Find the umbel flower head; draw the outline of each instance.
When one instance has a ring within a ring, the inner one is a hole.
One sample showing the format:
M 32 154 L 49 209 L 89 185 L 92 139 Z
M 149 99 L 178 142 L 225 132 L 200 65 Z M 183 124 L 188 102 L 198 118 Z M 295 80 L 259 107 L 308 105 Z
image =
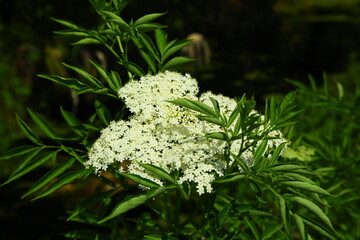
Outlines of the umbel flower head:
M 237 105 L 236 100 L 223 96 L 207 92 L 197 97 L 199 89 L 196 80 L 187 75 L 168 71 L 153 76 L 148 75 L 132 81 L 119 90 L 119 95 L 133 114 L 128 120 L 113 121 L 107 128 L 103 129 L 100 136 L 89 151 L 87 165 L 95 168 L 96 172 L 105 171 L 109 165 L 118 166 L 119 171 L 138 175 L 162 185 L 162 181 L 142 167 L 140 164 L 151 164 L 161 168 L 170 173 L 176 171 L 180 173 L 178 183 L 191 182 L 196 183 L 197 193 L 201 194 L 212 191 L 211 182 L 224 174 L 226 163 L 224 157 L 224 149 L 226 145 L 224 141 L 203 137 L 206 133 L 222 131 L 218 125 L 206 122 L 197 118 L 191 110 L 167 102 L 179 98 L 185 98 L 202 102 L 210 105 L 210 96 L 218 101 L 222 114 L 228 117 Z M 286 140 L 282 139 L 281 132 L 273 131 L 273 135 L 279 138 L 268 144 L 270 148 L 276 147 Z M 251 149 L 247 149 L 241 156 L 250 168 L 253 164 Z M 233 143 L 230 149 L 235 152 L 239 152 L 241 144 L 240 140 Z M 126 169 L 121 166 L 125 165 Z M 254 110 L 253 114 L 257 114 Z

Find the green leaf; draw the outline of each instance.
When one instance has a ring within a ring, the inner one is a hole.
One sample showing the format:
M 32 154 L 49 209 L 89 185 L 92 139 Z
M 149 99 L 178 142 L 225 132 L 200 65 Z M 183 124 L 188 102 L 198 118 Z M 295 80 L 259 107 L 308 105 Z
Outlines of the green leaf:
M 169 70 L 178 65 L 184 64 L 195 61 L 196 60 L 188 57 L 180 56 L 178 56 L 173 58 L 167 62 L 161 67 L 161 71 Z
M 137 183 L 146 187 L 152 188 L 156 188 L 160 186 L 160 185 L 150 180 L 134 174 L 125 173 L 121 172 L 117 172 L 120 174 L 131 180 L 136 183 Z
M 267 148 L 267 146 L 268 140 L 264 139 L 265 140 L 262 140 L 259 147 L 258 146 L 254 154 L 254 160 L 255 164 L 259 161 L 264 154 Z
M 191 43 L 191 40 L 174 40 L 170 42 L 169 42 L 165 48 L 163 53 L 163 57 L 162 60 L 164 61 L 169 57 L 190 43 Z
M 129 31 L 130 30 L 130 26 L 119 16 L 118 16 L 112 12 L 108 11 L 102 11 L 102 13 L 106 15 L 109 19 L 110 17 L 110 21 L 115 22 L 121 29 L 125 31 Z
M 145 75 L 145 72 L 135 63 L 128 61 L 124 61 L 119 63 L 124 66 L 126 69 L 140 77 Z
M 67 36 L 76 37 L 89 37 L 90 35 L 90 34 L 86 32 L 82 32 L 78 30 L 74 31 L 70 30 L 63 30 L 59 31 L 53 31 L 54 35 L 55 34 Z
M 278 195 L 279 205 L 280 213 L 283 224 L 286 230 L 287 228 L 288 230 L 288 212 L 285 210 L 287 209 L 285 199 L 283 197 L 279 196 Z
M 293 172 L 291 171 L 307 168 L 304 166 L 292 164 L 279 164 L 281 165 L 277 165 L 269 167 L 269 169 L 271 169 L 272 171 L 289 172 Z
M 163 55 L 165 47 L 166 47 L 167 41 L 167 33 L 164 31 L 160 29 L 156 29 L 158 30 L 155 30 L 155 35 L 154 33 L 155 37 L 156 43 L 161 55 Z
M 309 226 L 315 230 L 319 233 L 325 236 L 329 239 L 334 240 L 336 240 L 336 238 L 332 236 L 332 234 L 326 229 L 317 222 L 315 222 L 312 220 L 304 216 L 300 216 L 305 224 Z
M 153 14 L 148 14 L 142 17 L 141 17 L 134 22 L 134 25 L 135 27 L 142 24 L 147 23 L 158 18 L 162 16 L 167 13 L 151 13 Z
M 235 160 L 240 167 L 241 167 L 244 172 L 248 174 L 250 170 L 249 169 L 247 165 L 241 158 L 240 156 L 240 158 L 236 155 L 232 153 L 231 154 L 231 155 Z
M 216 139 L 224 141 L 228 141 L 228 137 L 225 133 L 221 132 L 212 132 L 214 133 L 209 133 L 205 134 L 205 137 L 208 138 Z
M 19 168 L 11 175 L 7 181 L 0 185 L 1 186 L 9 183 L 19 178 L 33 170 L 38 167 L 44 163 L 49 159 L 53 157 L 53 156 L 57 154 L 57 152 L 48 152 L 41 155 L 36 158 L 29 163 L 28 163 L 31 159 L 39 152 L 34 151 L 33 153 L 29 155 L 29 158 L 27 158 L 23 161 L 29 164 Z
M 307 240 L 307 234 L 306 232 L 304 223 L 302 219 L 299 215 L 295 214 L 293 214 L 293 216 L 295 220 L 295 222 L 299 230 L 300 235 L 302 240 Z
M 209 116 L 197 115 L 196 116 L 196 117 L 202 120 L 218 125 L 222 127 L 223 125 L 222 121 L 217 118 Z
M 265 230 L 263 231 L 262 238 L 260 239 L 265 240 L 271 238 L 274 234 L 280 230 L 282 226 L 281 224 L 271 223 L 270 224 L 266 226 Z
M 52 181 L 58 176 L 68 169 L 70 167 L 71 167 L 74 161 L 73 157 L 72 159 L 57 165 L 54 167 L 49 171 L 34 184 L 32 188 L 21 197 L 22 198 L 24 198 L 29 195 L 39 190 Z
M 40 139 L 31 129 L 20 117 L 16 114 L 17 121 L 20 128 L 27 138 L 33 142 L 34 143 L 38 145 L 43 145 L 43 143 Z
M 103 43 L 99 40 L 94 38 L 87 37 L 89 38 L 84 38 L 73 43 L 71 44 L 74 45 L 100 45 Z
M 76 170 L 65 174 L 60 177 L 45 190 L 40 194 L 31 200 L 36 200 L 38 199 L 49 195 L 56 191 L 62 187 L 68 184 L 69 184 L 77 179 L 88 176 L 92 171 L 91 169 L 83 169 L 79 170 Z
M 137 26 L 136 29 L 139 31 L 137 32 L 143 33 L 151 31 L 154 31 L 158 29 L 164 28 L 168 27 L 167 26 L 156 23 L 152 23 L 152 22 L 150 23 L 145 23 Z
M 129 198 L 119 203 L 108 216 L 98 222 L 98 224 L 99 224 L 103 223 L 128 211 L 134 208 L 143 204 L 149 199 L 153 198 L 158 195 L 164 192 L 165 192 L 166 188 L 162 186 L 155 189 L 153 189 L 144 194 L 143 194 Z
M 176 183 L 174 179 L 172 178 L 170 174 L 169 174 L 164 170 L 161 168 L 154 165 L 149 164 L 145 164 L 141 163 L 138 162 L 138 164 L 145 168 L 147 170 L 163 179 L 168 181 L 172 183 Z
M 102 88 L 104 88 L 103 84 L 98 80 L 92 76 L 86 71 L 77 67 L 64 63 L 63 64 L 63 65 L 71 69 L 76 72 L 81 76 L 93 84 L 97 87 Z
M 38 152 L 43 149 L 40 147 L 36 147 L 28 145 L 25 145 L 21 146 L 17 146 L 13 148 L 8 150 L 0 156 L 0 160 L 5 160 L 9 159 L 26 154 L 27 153 L 36 151 Z
M 235 173 L 233 174 L 229 174 L 223 177 L 219 178 L 212 182 L 213 183 L 219 183 L 219 184 L 223 183 L 234 182 L 242 179 L 246 176 L 243 174 L 239 173 Z
M 220 228 L 225 221 L 229 215 L 232 209 L 234 203 L 232 202 L 231 202 L 227 204 L 220 212 L 217 217 L 217 221 Z
M 140 54 L 145 61 L 147 63 L 151 70 L 154 74 L 158 72 L 157 69 L 157 67 L 152 54 L 145 51 L 141 49 L 139 49 L 140 53 Z
M 111 196 L 114 191 L 113 189 L 108 191 L 95 193 L 96 194 L 91 195 L 78 204 L 74 210 L 73 210 L 71 215 L 67 218 L 67 222 L 68 221 L 72 219 L 88 209 L 89 208 L 97 204 L 102 204 L 111 197 Z
M 57 134 L 56 133 L 47 121 L 42 117 L 38 114 L 34 112 L 30 109 L 29 108 L 27 109 L 30 115 L 33 120 L 46 135 L 52 139 L 56 139 L 57 138 Z
M 95 103 L 95 107 L 97 115 L 98 115 L 100 120 L 107 126 L 108 126 L 111 120 L 112 119 L 109 111 L 105 105 L 100 102 L 101 101 L 96 100 Z
M 305 199 L 301 197 L 292 197 L 290 200 L 295 202 L 305 207 L 311 211 L 316 215 L 329 227 L 333 230 L 333 227 L 330 220 L 326 215 L 321 209 L 321 208 L 309 200 Z
M 196 101 L 187 99 L 185 98 L 179 98 L 174 100 L 168 101 L 168 102 L 196 111 L 204 114 L 212 116 L 216 118 L 217 118 L 217 114 L 216 113 L 212 108 L 205 104 L 201 102 Z
M 321 194 L 330 195 L 332 195 L 326 191 L 322 188 L 318 186 L 307 182 L 299 181 L 283 181 L 280 183 L 291 187 L 298 188 L 304 190 Z
M 103 78 L 108 84 L 111 89 L 117 93 L 121 86 L 121 82 L 120 77 L 116 72 L 112 71 L 111 74 L 111 76 L 104 68 L 104 67 L 90 60 L 91 63 L 97 70 Z
M 296 92 L 294 91 L 292 91 L 288 93 L 283 99 L 280 105 L 280 106 L 279 110 L 280 114 L 284 112 L 289 105 L 294 101 L 296 96 Z
M 254 223 L 249 218 L 245 217 L 244 218 L 244 219 L 246 223 L 250 228 L 256 240 L 260 240 L 260 236 L 258 231 Z
M 142 45 L 145 46 L 145 47 L 150 54 L 152 58 L 155 58 L 159 63 L 160 61 L 159 54 L 155 46 L 150 37 L 149 37 L 145 34 L 144 33 L 140 33 L 139 35 L 141 42 Z
M 281 143 L 275 150 L 275 151 L 271 157 L 267 162 L 267 167 L 272 166 L 276 163 L 280 155 L 283 151 L 283 150 L 285 147 L 287 143 L 285 142 Z
M 66 20 L 56 19 L 57 18 L 52 18 L 50 19 L 65 26 L 71 29 L 77 30 L 81 30 L 82 28 L 71 22 Z
M 39 77 L 47 79 L 56 83 L 67 87 L 73 89 L 77 91 L 85 92 L 87 91 L 91 91 L 92 89 L 91 87 L 81 82 L 74 78 L 65 78 L 57 76 L 38 74 Z

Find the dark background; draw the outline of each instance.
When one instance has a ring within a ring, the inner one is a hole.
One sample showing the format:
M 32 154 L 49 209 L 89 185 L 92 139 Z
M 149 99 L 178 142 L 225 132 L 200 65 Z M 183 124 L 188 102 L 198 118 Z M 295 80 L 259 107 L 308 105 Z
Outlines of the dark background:
M 260 105 L 268 94 L 283 94 L 295 87 L 286 82 L 284 78 L 296 79 L 306 82 L 307 76 L 311 74 L 320 81 L 324 71 L 329 75 L 330 81 L 341 81 L 345 86 L 349 72 L 349 64 L 357 63 L 360 46 L 360 0 L 330 0 L 326 1 L 314 0 L 298 1 L 282 0 L 168 0 L 134 0 L 125 10 L 122 17 L 127 21 L 154 12 L 168 12 L 159 19 L 160 23 L 168 26 L 169 39 L 184 38 L 191 33 L 202 33 L 211 48 L 211 60 L 210 64 L 185 66 L 180 70 L 190 73 L 197 78 L 202 91 L 210 90 L 233 97 L 244 94 L 253 95 Z M 17 127 L 15 116 L 15 112 L 27 121 L 26 107 L 32 108 L 54 122 L 60 121 L 59 105 L 71 110 L 71 97 L 69 91 L 35 75 L 39 73 L 49 74 L 54 73 L 66 75 L 70 74 L 59 66 L 60 61 L 84 64 L 81 57 L 73 57 L 70 41 L 55 37 L 52 31 L 62 28 L 49 17 L 70 20 L 89 29 L 97 25 L 99 19 L 88 0 L 30 0 L 0 0 L 0 151 L 24 142 L 23 136 Z M 81 193 L 75 194 L 73 189 L 65 190 L 53 197 L 33 202 L 26 200 L 19 200 L 21 196 L 43 172 L 40 170 L 20 180 L 0 188 L 0 239 L 63 239 L 57 234 L 73 228 L 73 224 L 64 222 L 59 216 L 65 216 L 65 211 L 72 208 L 81 197 Z M 0 162 L 0 178 L 3 183 L 17 162 L 10 160 Z M 81 99 L 82 104 L 77 113 L 81 116 L 94 106 L 87 106 L 86 99 Z M 97 49 L 87 48 L 90 54 Z

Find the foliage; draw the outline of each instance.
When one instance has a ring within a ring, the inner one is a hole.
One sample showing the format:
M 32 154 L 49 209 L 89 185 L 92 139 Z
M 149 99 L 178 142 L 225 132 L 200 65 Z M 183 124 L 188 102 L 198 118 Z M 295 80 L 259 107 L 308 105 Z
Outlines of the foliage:
M 75 66 L 63 64 L 74 72 L 80 77 L 72 78 L 43 75 L 39 76 L 75 90 L 77 95 L 88 93 L 118 100 L 119 107 L 116 113 L 112 114 L 104 103 L 97 98 L 94 102 L 94 113 L 83 123 L 72 113 L 60 107 L 61 114 L 68 126 L 74 133 L 70 136 L 60 136 L 44 117 L 28 108 L 28 113 L 42 135 L 32 129 L 21 117 L 17 116 L 18 125 L 26 137 L 31 141 L 32 145 L 19 146 L 9 150 L 0 157 L 4 160 L 20 157 L 21 162 L 3 185 L 14 181 L 45 164 L 52 165 L 51 169 L 26 192 L 23 197 L 32 196 L 33 200 L 49 196 L 64 186 L 77 180 L 96 179 L 109 189 L 89 196 L 82 201 L 71 213 L 68 220 L 87 224 L 88 228 L 65 233 L 66 237 L 77 239 L 239 239 L 316 239 L 320 238 L 335 239 L 336 233 L 327 214 L 329 205 L 322 196 L 331 196 L 330 192 L 322 188 L 311 179 L 315 174 L 299 161 L 284 161 L 280 156 L 286 144 L 281 144 L 275 149 L 267 148 L 268 142 L 275 138 L 270 132 L 294 125 L 294 119 L 300 112 L 293 103 L 295 99 L 295 92 L 290 92 L 277 104 L 273 98 L 267 103 L 264 116 L 252 114 L 256 104 L 255 99 L 248 99 L 244 96 L 236 100 L 236 105 L 229 116 L 223 114 L 217 100 L 210 98 L 210 104 L 183 98 L 170 101 L 174 105 L 195 111 L 198 119 L 220 127 L 222 131 L 206 133 L 205 138 L 220 140 L 225 143 L 223 158 L 227 161 L 225 174 L 212 182 L 214 191 L 201 195 L 194 193 L 194 184 L 187 182 L 181 184 L 177 183 L 178 172 L 169 172 L 151 164 L 140 165 L 152 174 L 164 180 L 163 186 L 134 174 L 121 172 L 114 166 L 109 166 L 108 174 L 94 174 L 94 169 L 86 166 L 89 151 L 100 131 L 108 126 L 111 121 L 118 121 L 126 118 L 123 100 L 118 97 L 118 90 L 136 77 L 161 72 L 192 60 L 184 57 L 170 57 L 189 42 L 182 40 L 175 40 L 168 42 L 163 26 L 152 21 L 164 14 L 155 13 L 127 22 L 120 16 L 128 2 L 117 0 L 109 1 L 91 0 L 91 3 L 103 21 L 95 30 L 88 30 L 66 20 L 53 19 L 69 29 L 56 32 L 61 35 L 78 37 L 74 45 L 93 44 L 101 45 L 108 49 L 127 73 L 128 79 L 122 80 L 117 72 L 106 70 L 102 65 L 91 62 L 102 78 L 100 79 Z M 143 59 L 144 68 L 130 59 L 129 50 L 135 49 Z M 242 155 L 248 149 L 252 151 L 254 163 L 251 167 L 243 160 Z M 233 153 L 231 146 L 239 139 L 243 140 L 240 149 Z M 139 184 L 148 188 L 140 193 L 135 186 Z M 262 130 L 256 131 L 260 126 L 264 126 Z
M 293 129 L 291 134 L 293 139 L 296 143 L 295 146 L 302 147 L 312 150 L 312 154 L 305 159 L 308 163 L 315 171 L 319 177 L 317 182 L 327 188 L 324 188 L 334 196 L 326 200 L 334 209 L 329 213 L 337 227 L 341 239 L 358 239 L 360 236 L 358 229 L 359 225 L 359 215 L 357 214 L 359 207 L 359 171 L 357 167 L 360 161 L 359 154 L 359 138 L 360 126 L 358 120 L 360 116 L 359 113 L 360 87 L 358 79 L 358 62 L 352 61 L 349 69 L 347 78 L 342 78 L 342 83 L 338 81 L 330 81 L 326 74 L 323 75 L 323 82 L 321 87 L 312 76 L 309 76 L 310 87 L 298 81 L 288 80 L 299 88 L 299 93 L 298 104 L 305 109 L 304 113 L 299 124 Z

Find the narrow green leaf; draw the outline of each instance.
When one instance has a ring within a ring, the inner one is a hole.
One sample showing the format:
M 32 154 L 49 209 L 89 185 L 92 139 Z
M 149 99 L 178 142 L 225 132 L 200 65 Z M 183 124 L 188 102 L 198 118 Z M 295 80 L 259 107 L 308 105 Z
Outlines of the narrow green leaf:
M 71 22 L 66 20 L 56 19 L 57 18 L 52 18 L 50 19 L 65 26 L 71 29 L 77 30 L 81 30 L 82 28 Z
M 224 141 L 228 141 L 228 137 L 225 133 L 221 132 L 212 132 L 214 133 L 209 133 L 205 134 L 205 137 L 208 138 L 216 139 Z
M 64 108 L 60 107 L 60 111 L 64 119 L 68 124 L 71 127 L 77 127 L 81 126 L 81 123 L 77 117 L 72 113 L 63 109 Z
M 86 37 L 88 38 L 84 38 L 73 43 L 71 44 L 74 45 L 100 45 L 103 43 L 99 40 L 94 38 Z
M 228 120 L 227 128 L 228 127 L 230 127 L 236 119 L 238 116 L 239 118 L 239 112 L 237 107 L 236 107 L 231 114 Z
M 105 105 L 100 102 L 101 101 L 96 100 L 95 102 L 95 106 L 96 112 L 102 122 L 103 122 L 107 127 L 112 119 L 112 118 L 108 109 Z
M 158 195 L 164 192 L 165 192 L 166 188 L 162 186 L 161 186 L 148 192 L 144 194 L 133 197 L 125 200 L 119 203 L 108 216 L 98 222 L 98 224 L 104 223 L 105 222 L 124 213 L 125 213 L 130 210 L 145 203 L 146 201 L 147 200 L 153 198 Z
M 241 168 L 245 173 L 249 173 L 249 169 L 247 165 L 241 158 L 240 156 L 240 158 L 236 155 L 232 153 L 231 152 L 231 156 L 234 158 L 236 162 Z
M 289 200 L 291 200 L 307 208 L 320 218 L 325 224 L 333 230 L 333 227 L 330 220 L 326 215 L 321 209 L 321 208 L 317 206 L 317 205 L 310 201 L 301 197 L 293 197 Z
M 272 236 L 280 230 L 282 226 L 281 224 L 271 223 L 270 224 L 266 226 L 265 230 L 263 231 L 262 238 L 260 239 L 265 240 L 271 238 Z
M 56 133 L 50 125 L 43 117 L 38 114 L 34 112 L 30 109 L 29 108 L 27 109 L 30 115 L 33 120 L 45 134 L 49 137 L 53 139 L 55 139 L 57 138 L 57 134 Z
M 81 76 L 93 84 L 97 87 L 102 88 L 104 88 L 103 84 L 98 80 L 92 76 L 86 71 L 77 67 L 64 63 L 63 64 L 63 65 L 71 69 L 76 72 Z
M 319 233 L 325 236 L 329 239 L 333 240 L 337 240 L 330 232 L 317 222 L 314 221 L 304 216 L 300 216 L 305 224 L 309 226 L 315 230 Z
M 302 240 L 307 240 L 307 234 L 306 232 L 304 223 L 302 219 L 299 215 L 295 214 L 293 214 L 293 216 L 295 220 L 295 222 L 297 226 Z
M 13 158 L 19 156 L 23 155 L 30 152 L 39 151 L 43 148 L 39 147 L 36 147 L 29 145 L 25 145 L 21 146 L 17 146 L 8 150 L 5 152 L 0 156 L 0 160 L 5 160 Z
M 217 221 L 220 228 L 224 222 L 225 222 L 231 211 L 234 203 L 232 202 L 231 202 L 227 204 L 220 212 L 217 217 Z
M 40 194 L 31 200 L 36 200 L 38 199 L 49 195 L 56 191 L 62 187 L 68 184 L 69 184 L 77 179 L 84 177 L 85 177 L 91 173 L 93 171 L 90 169 L 83 169 L 79 170 L 76 170 L 65 174 L 60 177 L 45 190 Z
M 168 27 L 167 26 L 156 23 L 151 22 L 149 23 L 145 23 L 137 26 L 136 29 L 139 31 L 137 32 L 143 33 L 151 31 L 154 31 L 158 29 L 164 28 Z
M 162 71 L 169 70 L 176 66 L 183 64 L 184 64 L 195 61 L 196 60 L 188 57 L 180 56 L 179 56 L 171 59 L 162 66 L 161 69 Z
M 93 89 L 89 86 L 81 82 L 74 78 L 65 78 L 57 76 L 38 74 L 39 77 L 47 79 L 56 83 L 67 87 L 75 90 L 84 92 L 92 90 Z
M 329 97 L 329 81 L 326 73 L 324 71 L 323 73 L 323 77 L 322 75 L 323 79 L 323 87 L 324 95 L 328 97 Z
M 260 236 L 258 231 L 254 223 L 249 218 L 245 217 L 244 219 L 246 223 L 250 228 L 256 240 L 260 240 Z
M 277 118 L 277 113 L 276 109 L 277 111 L 275 99 L 272 95 L 270 102 L 270 108 L 269 112 L 270 116 L 270 122 L 275 122 L 275 121 Z
M 155 58 L 159 63 L 160 61 L 160 59 L 159 54 L 155 46 L 150 37 L 149 37 L 145 34 L 144 33 L 140 33 L 139 35 L 142 45 L 145 46 L 145 47 L 150 54 L 151 54 L 152 58 Z
M 309 183 L 310 184 L 315 184 L 314 181 L 313 181 L 310 179 L 300 174 L 296 173 L 285 173 L 284 175 L 289 178 L 293 180 L 296 180 Z M 330 192 L 329 190 L 326 191 Z
M 148 52 L 141 49 L 139 49 L 140 53 L 140 54 L 145 61 L 147 63 L 151 70 L 154 74 L 158 72 L 157 69 L 156 62 L 155 62 L 152 54 Z
M 67 218 L 67 222 L 68 221 L 72 219 L 88 209 L 89 208 L 97 204 L 101 204 L 105 202 L 107 199 L 111 198 L 111 196 L 114 191 L 113 189 L 108 191 L 95 193 L 96 194 L 91 195 L 78 204 L 74 210 L 73 210 L 71 215 Z
M 166 46 L 164 50 L 163 57 L 162 61 L 163 60 L 164 61 L 169 57 L 174 54 L 178 51 L 180 50 L 187 45 L 191 43 L 191 40 L 174 40 L 170 42 L 166 45 Z
M 134 22 L 134 25 L 135 27 L 142 24 L 147 23 L 158 18 L 162 16 L 167 13 L 151 13 L 153 14 L 148 14 L 142 17 L 141 17 Z
M 34 143 L 38 145 L 43 145 L 43 143 L 40 139 L 31 129 L 20 117 L 16 114 L 17 121 L 20 128 L 27 138 L 33 142 Z
M 322 188 L 318 186 L 307 182 L 299 181 L 283 181 L 279 183 L 286 185 L 287 186 L 288 186 L 301 189 L 304 190 L 321 194 L 330 195 L 332 195 L 326 191 Z
M 155 30 L 155 34 L 154 34 L 157 46 L 159 50 L 161 55 L 163 55 L 165 47 L 167 43 L 167 33 L 164 31 L 160 29 L 156 29 L 158 30 Z
M 280 114 L 284 112 L 289 105 L 294 101 L 296 96 L 296 92 L 294 91 L 292 91 L 288 93 L 283 99 L 281 103 L 279 108 L 279 112 Z
M 291 172 L 295 170 L 307 168 L 304 166 L 292 164 L 281 164 L 279 165 L 272 166 L 268 169 L 272 169 L 270 170 L 274 171 L 287 172 Z
M 116 91 L 117 93 L 118 91 L 122 86 L 122 82 L 119 74 L 115 71 L 111 71 L 111 76 L 112 82 L 116 87 L 117 90 Z
M 259 147 L 258 146 L 254 154 L 254 160 L 255 164 L 257 163 L 264 154 L 267 148 L 267 146 L 268 140 L 264 139 L 265 140 L 262 140 Z
M 212 182 L 213 183 L 219 183 L 219 184 L 232 182 L 240 180 L 244 178 L 246 176 L 243 174 L 239 173 L 235 173 L 233 174 L 229 174 L 223 177 L 219 178 Z
M 288 215 L 285 199 L 283 197 L 279 196 L 278 195 L 279 205 L 280 213 L 283 224 L 286 230 L 287 228 L 288 230 Z
M 22 167 L 17 169 L 9 178 L 7 181 L 0 185 L 1 186 L 9 183 L 19 178 L 33 170 L 38 167 L 44 163 L 49 159 L 55 154 L 58 152 L 48 152 L 39 156 L 35 159 L 33 160 L 25 166 Z M 35 150 L 30 156 L 30 157 L 24 160 L 24 161 L 29 162 L 37 153 Z
M 196 117 L 200 119 L 208 122 L 211 123 L 218 125 L 222 127 L 223 125 L 222 121 L 217 118 L 210 116 L 196 115 Z
M 134 174 L 125 173 L 121 172 L 117 172 L 120 174 L 131 180 L 136 183 L 137 183 L 146 187 L 152 188 L 156 188 L 160 186 L 160 185 L 150 180 L 139 176 Z
M 106 16 L 111 19 L 110 20 L 118 24 L 118 25 L 121 29 L 125 31 L 129 31 L 130 27 L 120 16 L 118 16 L 112 12 L 108 11 L 102 11 L 102 13 L 106 15 Z
M 179 98 L 174 100 L 168 101 L 168 102 L 184 107 L 201 113 L 212 116 L 216 118 L 217 118 L 217 114 L 216 113 L 212 108 L 205 104 L 201 102 L 196 101 L 187 99 L 185 98 Z
M 267 162 L 267 167 L 272 166 L 277 163 L 277 161 L 280 155 L 283 151 L 283 150 L 285 147 L 287 143 L 285 142 L 283 143 L 281 143 L 275 150 L 275 151 L 271 157 Z
M 145 164 L 138 162 L 138 164 L 145 168 L 147 170 L 163 179 L 168 181 L 172 183 L 176 183 L 176 182 L 170 174 L 169 174 L 163 169 L 154 165 L 150 164 Z
M 85 38 L 90 36 L 90 34 L 86 32 L 82 32 L 78 30 L 74 31 L 70 30 L 62 30 L 60 31 L 53 31 L 54 34 L 62 35 L 66 36 L 77 37 L 83 37 Z
M 128 61 L 124 61 L 119 63 L 124 66 L 126 69 L 140 77 L 145 75 L 144 69 L 143 71 L 136 63 L 135 63 Z
M 39 190 L 52 181 L 58 176 L 68 169 L 73 164 L 74 160 L 75 159 L 71 159 L 67 161 L 57 165 L 54 167 L 49 171 L 35 183 L 29 191 L 24 194 L 21 198 L 24 198 L 29 195 Z

